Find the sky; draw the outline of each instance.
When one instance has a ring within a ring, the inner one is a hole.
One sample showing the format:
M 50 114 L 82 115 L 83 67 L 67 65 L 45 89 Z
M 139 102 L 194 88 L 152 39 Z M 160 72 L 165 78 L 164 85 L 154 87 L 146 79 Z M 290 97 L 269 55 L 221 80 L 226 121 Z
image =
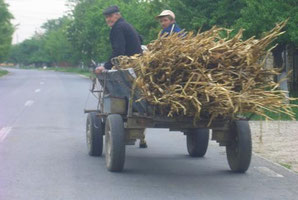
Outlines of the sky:
M 61 17 L 70 9 L 66 6 L 67 0 L 4 0 L 9 6 L 10 11 L 13 15 L 15 19 L 12 21 L 14 25 L 18 25 L 14 34 L 13 43 L 18 43 L 33 36 L 36 31 L 41 32 L 40 26 L 49 19 L 53 19 Z

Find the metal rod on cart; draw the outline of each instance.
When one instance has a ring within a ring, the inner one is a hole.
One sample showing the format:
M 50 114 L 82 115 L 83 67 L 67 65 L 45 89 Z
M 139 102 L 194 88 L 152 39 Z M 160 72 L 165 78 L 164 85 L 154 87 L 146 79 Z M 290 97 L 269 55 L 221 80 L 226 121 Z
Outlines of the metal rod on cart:
M 104 80 L 103 79 L 104 82 L 103 87 L 102 91 L 103 89 L 101 101 L 100 103 L 101 109 L 100 109 L 103 114 L 104 110 L 104 99 L 105 95 L 106 91 L 105 93 L 106 87 L 106 81 L 107 73 L 105 72 L 103 72 Z
M 135 92 L 136 83 L 134 82 L 131 90 L 131 94 L 129 100 L 128 113 L 128 117 L 132 117 L 133 105 L 133 103 Z

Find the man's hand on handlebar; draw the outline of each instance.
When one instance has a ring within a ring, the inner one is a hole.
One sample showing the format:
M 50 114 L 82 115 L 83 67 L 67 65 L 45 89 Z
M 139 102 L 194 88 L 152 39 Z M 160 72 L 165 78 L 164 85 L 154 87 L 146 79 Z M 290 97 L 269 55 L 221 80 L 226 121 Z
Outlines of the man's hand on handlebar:
M 96 75 L 97 74 L 100 74 L 107 69 L 104 68 L 104 66 L 98 66 L 95 70 Z

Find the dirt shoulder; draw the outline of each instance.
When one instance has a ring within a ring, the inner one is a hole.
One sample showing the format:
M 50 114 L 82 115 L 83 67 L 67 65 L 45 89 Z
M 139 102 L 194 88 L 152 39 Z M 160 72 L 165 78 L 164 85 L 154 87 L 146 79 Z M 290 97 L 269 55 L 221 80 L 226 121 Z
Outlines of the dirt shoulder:
M 253 144 L 253 148 L 254 152 L 268 159 L 296 172 L 298 172 L 298 121 L 251 121 L 250 123 L 252 134 Z

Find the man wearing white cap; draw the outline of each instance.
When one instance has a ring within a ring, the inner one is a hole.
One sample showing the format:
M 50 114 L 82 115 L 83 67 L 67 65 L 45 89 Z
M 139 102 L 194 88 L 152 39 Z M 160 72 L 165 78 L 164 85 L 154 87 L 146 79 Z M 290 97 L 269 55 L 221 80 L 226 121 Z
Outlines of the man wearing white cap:
M 161 32 L 161 35 L 165 35 L 166 34 L 167 36 L 172 34 L 174 33 L 178 33 L 182 31 L 182 30 L 176 23 L 175 18 L 175 14 L 170 10 L 165 10 L 163 11 L 155 18 L 159 19 L 160 24 L 163 29 Z

